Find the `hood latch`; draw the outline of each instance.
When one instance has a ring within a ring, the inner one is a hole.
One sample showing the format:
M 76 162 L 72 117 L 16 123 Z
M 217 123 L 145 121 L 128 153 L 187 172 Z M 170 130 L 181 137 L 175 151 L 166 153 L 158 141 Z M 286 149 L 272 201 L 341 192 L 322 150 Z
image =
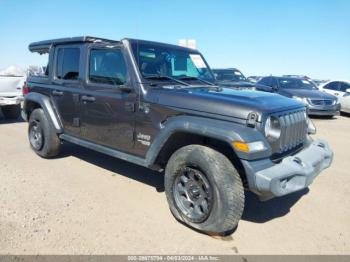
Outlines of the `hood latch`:
M 259 115 L 255 112 L 250 112 L 248 116 L 247 122 L 247 126 L 250 127 L 255 128 L 256 124 L 256 122 L 258 122 Z

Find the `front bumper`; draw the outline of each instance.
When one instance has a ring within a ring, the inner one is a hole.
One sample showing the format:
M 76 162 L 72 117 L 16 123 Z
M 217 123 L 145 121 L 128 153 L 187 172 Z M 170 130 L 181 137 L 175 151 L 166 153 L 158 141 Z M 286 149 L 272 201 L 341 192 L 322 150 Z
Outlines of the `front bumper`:
M 0 106 L 12 105 L 16 105 L 21 103 L 23 101 L 23 97 L 20 96 L 16 97 L 1 97 L 0 95 Z
M 242 161 L 248 177 L 248 182 L 251 190 L 263 198 L 268 199 L 277 196 L 282 196 L 307 188 L 320 173 L 323 170 L 327 168 L 331 165 L 333 157 L 333 153 L 326 141 L 319 140 L 314 140 L 309 146 L 293 156 L 286 157 L 279 164 L 274 164 L 271 160 L 251 161 Z
M 319 106 L 309 105 L 308 108 L 308 114 L 311 115 L 328 116 L 332 116 L 339 115 L 340 113 L 340 108 L 341 106 L 338 102 L 337 104 L 329 106 Z

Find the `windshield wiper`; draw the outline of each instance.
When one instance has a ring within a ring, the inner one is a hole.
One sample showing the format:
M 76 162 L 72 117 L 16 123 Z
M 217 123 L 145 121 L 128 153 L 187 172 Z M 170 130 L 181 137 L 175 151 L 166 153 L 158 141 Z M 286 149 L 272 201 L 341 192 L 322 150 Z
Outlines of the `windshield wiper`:
M 165 75 L 153 75 L 151 76 L 147 76 L 143 78 L 147 79 L 164 80 L 171 80 L 178 83 L 182 85 L 190 86 L 191 85 L 187 83 L 172 77 Z
M 185 76 L 178 79 L 183 80 L 197 80 L 203 83 L 207 83 L 206 84 L 214 86 L 215 84 L 205 80 L 201 79 L 197 77 L 189 76 Z

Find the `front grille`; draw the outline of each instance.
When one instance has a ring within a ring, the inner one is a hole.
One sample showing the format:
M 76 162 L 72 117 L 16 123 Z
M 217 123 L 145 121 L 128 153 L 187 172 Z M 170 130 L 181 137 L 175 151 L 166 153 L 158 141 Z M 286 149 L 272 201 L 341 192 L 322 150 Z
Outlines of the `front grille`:
M 286 112 L 274 115 L 279 118 L 280 123 L 281 127 L 281 133 L 280 138 L 276 141 L 271 144 L 272 148 L 273 152 L 272 152 L 275 157 L 279 157 L 287 152 L 293 152 L 293 150 L 297 150 L 305 141 L 307 137 L 307 118 L 305 110 L 301 110 L 290 112 Z
M 335 100 L 329 99 L 310 99 L 309 102 L 310 100 L 310 104 L 317 106 L 321 106 L 325 105 L 329 106 L 334 104 Z

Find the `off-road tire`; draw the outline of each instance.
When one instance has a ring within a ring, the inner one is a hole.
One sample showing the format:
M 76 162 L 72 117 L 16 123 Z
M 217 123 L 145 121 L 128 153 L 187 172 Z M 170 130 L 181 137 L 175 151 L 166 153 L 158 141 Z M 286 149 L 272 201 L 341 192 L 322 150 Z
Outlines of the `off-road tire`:
M 12 105 L 2 106 L 1 109 L 3 114 L 6 119 L 9 119 L 14 120 L 19 118 L 21 114 L 21 105 L 19 104 L 17 105 Z
M 28 136 L 31 148 L 40 156 L 44 158 L 51 158 L 56 156 L 59 154 L 60 146 L 60 140 L 53 128 L 52 125 L 47 118 L 44 112 L 41 108 L 37 108 L 30 115 L 28 130 Z M 34 142 L 33 138 L 33 134 L 34 128 L 37 133 L 37 137 L 41 137 L 41 143 L 38 144 Z
M 190 145 L 181 148 L 174 153 L 169 160 L 165 170 L 165 191 L 171 212 L 177 220 L 195 229 L 208 234 L 226 235 L 233 232 L 237 226 L 243 212 L 244 206 L 244 191 L 242 181 L 238 172 L 228 158 L 219 152 L 205 146 L 197 145 Z M 194 167 L 203 173 L 212 188 L 212 199 L 211 210 L 205 221 L 195 222 L 187 217 L 181 210 L 177 204 L 176 199 L 176 179 L 179 175 L 179 172 L 186 166 Z

